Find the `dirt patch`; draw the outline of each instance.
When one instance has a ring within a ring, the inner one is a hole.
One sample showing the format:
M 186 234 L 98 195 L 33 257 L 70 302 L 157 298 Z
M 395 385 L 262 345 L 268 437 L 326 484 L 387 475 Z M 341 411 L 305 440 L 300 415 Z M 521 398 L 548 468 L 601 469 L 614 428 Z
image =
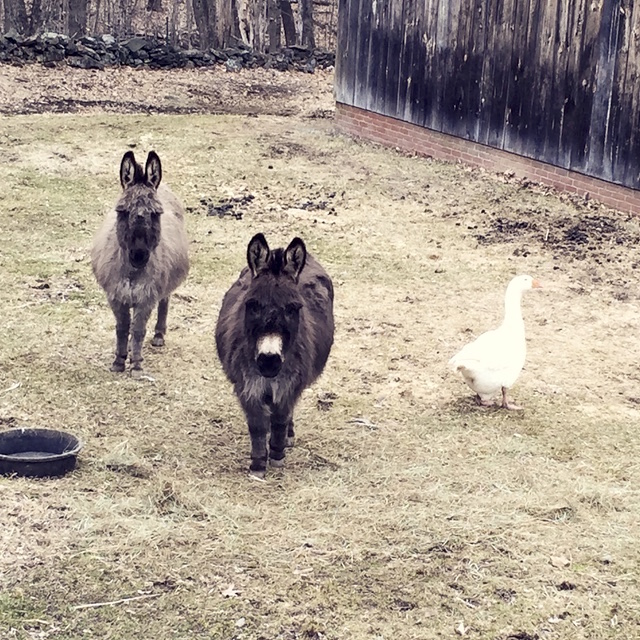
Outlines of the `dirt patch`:
M 478 214 L 465 222 L 458 220 L 459 214 L 455 212 L 446 212 L 443 217 L 456 219 L 455 226 L 462 226 L 483 246 L 506 243 L 514 246 L 512 256 L 527 258 L 534 253 L 542 252 L 558 263 L 558 269 L 563 264 L 577 262 L 582 263 L 588 281 L 592 286 L 603 287 L 616 299 L 623 300 L 640 296 L 636 271 L 640 266 L 640 220 L 632 215 L 609 211 L 597 204 L 580 200 L 572 202 L 572 212 L 568 215 L 559 215 L 549 207 L 539 206 L 532 209 L 499 202 L 493 207 L 482 208 Z M 559 197 L 570 200 L 567 196 L 557 194 L 547 188 L 536 185 L 527 185 L 530 189 L 542 199 Z
M 190 213 L 197 213 L 203 209 L 207 216 L 215 216 L 219 218 L 229 218 L 241 220 L 247 207 L 256 197 L 252 194 L 244 194 L 244 195 L 216 200 L 209 198 L 202 198 L 200 201 L 201 208 L 190 207 L 186 210 Z
M 627 251 L 640 244 L 640 228 L 637 228 L 637 219 L 631 216 L 623 221 L 617 216 L 581 211 L 574 217 L 558 217 L 550 215 L 547 210 L 515 212 L 513 219 L 500 214 L 492 216 L 489 222 L 487 232 L 475 235 L 479 242 L 486 244 L 494 242 L 535 243 L 569 258 L 585 259 L 588 252 L 592 252 L 591 257 L 597 262 L 602 259 L 611 261 L 611 248 L 622 247 Z
M 156 71 L 147 69 L 109 68 L 99 71 L 90 71 L 68 67 L 48 69 L 36 64 L 18 68 L 0 64 L 0 114 L 70 113 L 114 113 L 181 114 L 197 113 L 259 115 L 296 115 L 317 118 L 332 117 L 334 108 L 333 97 L 332 71 L 318 69 L 314 74 L 258 69 L 244 70 L 239 73 L 228 73 L 221 67 L 186 70 Z

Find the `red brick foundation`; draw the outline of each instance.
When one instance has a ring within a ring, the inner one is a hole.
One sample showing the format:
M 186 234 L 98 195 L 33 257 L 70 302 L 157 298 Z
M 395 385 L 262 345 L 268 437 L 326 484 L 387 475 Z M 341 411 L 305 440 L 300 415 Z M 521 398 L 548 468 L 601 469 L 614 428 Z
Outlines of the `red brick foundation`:
M 640 191 L 621 186 L 477 143 L 434 131 L 400 120 L 337 102 L 335 119 L 338 129 L 343 133 L 364 138 L 386 145 L 447 161 L 458 161 L 497 172 L 512 171 L 518 176 L 548 185 L 560 190 L 583 196 L 588 193 L 589 198 L 621 211 L 640 215 Z

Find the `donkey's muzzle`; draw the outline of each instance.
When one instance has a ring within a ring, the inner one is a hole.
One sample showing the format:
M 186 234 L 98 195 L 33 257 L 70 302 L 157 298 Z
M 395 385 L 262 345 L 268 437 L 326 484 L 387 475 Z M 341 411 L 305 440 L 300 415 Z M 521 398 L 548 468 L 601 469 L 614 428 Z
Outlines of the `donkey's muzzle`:
M 278 354 L 270 354 L 260 353 L 257 358 L 257 363 L 258 369 L 261 375 L 267 378 L 272 378 L 278 375 L 282 366 L 282 357 Z
M 150 254 L 147 250 L 143 249 L 135 249 L 129 252 L 129 259 L 131 266 L 137 269 L 144 268 L 148 262 Z

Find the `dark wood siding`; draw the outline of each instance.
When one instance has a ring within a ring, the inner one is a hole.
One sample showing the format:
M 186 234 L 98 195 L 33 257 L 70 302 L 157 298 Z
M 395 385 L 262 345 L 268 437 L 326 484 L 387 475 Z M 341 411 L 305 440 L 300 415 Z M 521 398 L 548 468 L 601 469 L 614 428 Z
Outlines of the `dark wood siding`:
M 336 75 L 336 96 L 338 101 L 630 187 L 640 188 L 640 0 L 547 0 L 340 0 L 339 41 Z

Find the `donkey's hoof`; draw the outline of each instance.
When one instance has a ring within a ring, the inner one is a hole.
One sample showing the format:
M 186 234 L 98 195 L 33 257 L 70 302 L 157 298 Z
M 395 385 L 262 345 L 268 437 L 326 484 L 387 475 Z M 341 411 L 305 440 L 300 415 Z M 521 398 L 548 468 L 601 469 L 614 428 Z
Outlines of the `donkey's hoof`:
M 152 339 L 151 341 L 151 345 L 155 347 L 162 347 L 166 344 L 165 343 L 163 335 L 159 334 L 156 334 Z
M 284 457 L 280 459 L 269 458 L 269 462 L 270 466 L 274 468 L 280 468 L 284 467 L 285 463 L 285 461 Z
M 265 477 L 266 471 L 264 470 L 250 470 L 249 473 L 249 479 L 252 480 L 263 482 L 265 482 Z
M 115 360 L 112 364 L 110 368 L 110 371 L 115 372 L 123 372 L 125 369 L 125 361 Z
M 295 436 L 287 436 L 285 439 L 285 447 L 290 448 L 294 447 L 295 443 Z
M 140 367 L 135 367 L 131 369 L 131 377 L 134 379 L 140 379 L 142 378 L 144 374 L 144 370 Z

